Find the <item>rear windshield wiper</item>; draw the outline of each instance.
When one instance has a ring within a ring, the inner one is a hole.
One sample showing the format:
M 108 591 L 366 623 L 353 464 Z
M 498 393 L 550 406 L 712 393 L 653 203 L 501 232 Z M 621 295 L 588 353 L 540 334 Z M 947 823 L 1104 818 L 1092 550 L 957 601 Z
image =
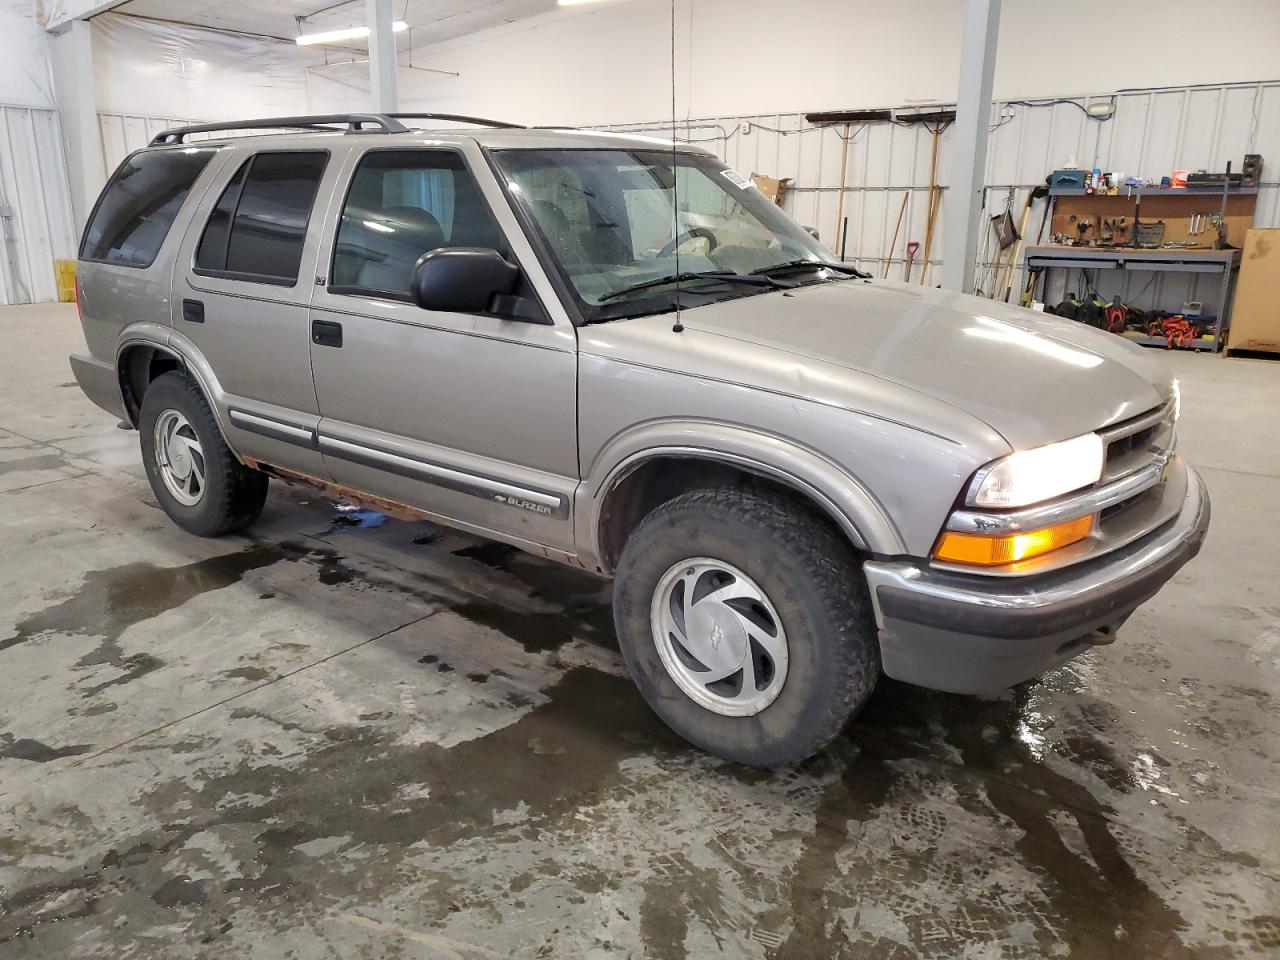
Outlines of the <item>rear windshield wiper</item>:
M 849 276 L 864 278 L 870 276 L 855 268 L 845 265 L 807 259 L 798 259 L 764 267 L 751 271 L 752 276 L 771 276 L 778 273 L 790 272 L 802 269 L 825 269 L 843 273 Z
M 729 271 L 697 271 L 674 274 L 633 284 L 610 292 L 599 298 L 601 303 L 641 290 L 694 280 L 711 280 L 759 287 L 786 288 L 791 285 L 778 283 L 768 276 L 762 275 L 736 273 Z

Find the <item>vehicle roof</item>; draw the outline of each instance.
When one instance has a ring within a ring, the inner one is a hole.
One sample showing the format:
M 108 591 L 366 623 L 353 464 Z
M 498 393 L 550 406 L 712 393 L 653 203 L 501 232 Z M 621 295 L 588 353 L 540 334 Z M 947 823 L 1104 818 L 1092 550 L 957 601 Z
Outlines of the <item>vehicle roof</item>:
M 547 128 L 548 127 L 489 129 L 458 128 L 412 129 L 405 132 L 381 133 L 375 131 L 299 130 L 290 132 L 256 133 L 238 136 L 195 135 L 182 143 L 158 145 L 155 149 L 181 149 L 205 145 L 232 146 L 243 143 L 253 149 L 296 148 L 308 144 L 323 145 L 335 139 L 360 146 L 402 146 L 410 144 L 437 146 L 473 142 L 494 149 L 675 149 L 684 153 L 710 154 L 710 151 L 695 145 L 648 136 L 577 128 Z M 207 139 L 194 139 L 194 136 L 207 136 Z

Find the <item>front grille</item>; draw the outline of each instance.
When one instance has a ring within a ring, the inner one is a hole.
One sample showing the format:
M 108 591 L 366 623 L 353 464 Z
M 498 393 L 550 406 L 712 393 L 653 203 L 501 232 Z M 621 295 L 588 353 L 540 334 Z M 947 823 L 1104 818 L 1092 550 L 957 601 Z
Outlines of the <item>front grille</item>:
M 1173 447 L 1174 437 L 1174 406 L 1171 402 L 1101 431 L 1106 446 L 1102 483 L 1111 482 L 1143 468 L 1159 458 L 1166 457 Z
M 1150 449 L 1153 441 L 1163 425 L 1157 423 L 1128 436 L 1117 439 L 1109 444 L 1106 450 L 1106 468 L 1109 472 L 1118 469 L 1126 463 L 1136 454 L 1141 455 Z
M 1174 407 L 1172 401 L 1100 432 L 1106 443 L 1102 483 L 1112 482 L 1167 458 L 1171 453 L 1174 442 Z M 1104 534 L 1130 523 L 1133 518 L 1130 514 L 1158 501 L 1163 497 L 1162 482 L 1106 508 L 1099 515 L 1099 531 Z

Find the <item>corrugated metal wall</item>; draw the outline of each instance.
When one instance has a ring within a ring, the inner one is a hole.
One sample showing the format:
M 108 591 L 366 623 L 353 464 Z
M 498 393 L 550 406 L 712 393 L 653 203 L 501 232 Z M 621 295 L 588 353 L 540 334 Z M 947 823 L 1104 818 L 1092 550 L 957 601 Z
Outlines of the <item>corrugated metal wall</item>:
M 107 178 L 128 154 L 147 145 L 154 136 L 166 129 L 196 122 L 184 119 L 163 118 L 100 112 L 98 117 L 101 134 L 104 163 L 103 180 Z
M 157 117 L 100 112 L 98 116 L 102 142 L 104 165 L 103 181 L 110 176 L 123 159 L 131 153 L 148 145 L 155 135 L 169 128 L 206 122 L 201 120 Z M 191 134 L 187 140 L 193 142 L 210 139 L 252 135 L 253 131 L 230 131 L 219 134 Z
M 1069 162 L 1155 178 L 1177 168 L 1221 169 L 1228 159 L 1238 164 L 1245 152 L 1258 152 L 1269 160 L 1257 201 L 1256 224 L 1280 226 L 1280 80 L 1264 83 L 1119 92 L 1114 119 L 1100 123 L 1084 114 L 1085 96 L 1039 106 L 998 102 L 993 109 L 987 168 L 987 213 L 998 213 L 1010 201 L 1016 216 L 1032 187 L 1042 182 L 1046 172 Z M 847 259 L 879 275 L 888 259 L 889 276 L 903 276 L 905 242 L 924 239 L 932 137 L 923 125 L 874 124 L 850 129 L 846 143 L 843 128 L 810 126 L 800 114 L 689 119 L 679 126 L 683 138 L 704 144 L 742 172 L 793 178 L 784 206 L 801 222 L 818 228 L 826 242 L 836 247 L 845 228 Z M 0 302 L 54 298 L 53 258 L 72 255 L 74 241 L 57 116 L 51 111 L 2 108 L 0 136 L 0 205 L 8 203 L 15 213 L 17 282 L 9 278 L 6 257 L 0 254 Z M 191 120 L 101 113 L 105 177 L 127 153 L 144 145 L 159 131 Z M 1129 275 L 1120 270 L 1114 290 L 1142 306 L 1211 296 L 1194 277 Z M 937 283 L 944 229 L 951 132 L 945 130 L 939 138 L 939 180 L 944 189 L 926 281 Z M 615 127 L 669 135 L 670 123 L 658 122 Z M 979 287 L 989 286 L 990 252 L 983 252 L 978 272 Z M 904 195 L 907 199 L 904 220 L 894 250 L 888 250 Z M 1032 234 L 1039 225 L 1039 205 L 1029 221 Z M 920 279 L 921 262 L 918 256 L 912 279 Z
M 997 102 L 993 108 L 987 167 L 987 214 L 1000 213 L 1009 201 L 1017 218 L 1031 188 L 1042 183 L 1047 173 L 1073 159 L 1080 166 L 1157 178 L 1179 168 L 1221 170 L 1229 159 L 1237 170 L 1245 152 L 1260 152 L 1268 162 L 1254 220 L 1260 227 L 1280 224 L 1280 82 L 1125 92 L 1115 94 L 1116 114 L 1104 123 L 1086 116 L 1087 97 L 1070 98 L 1039 106 Z M 846 153 L 843 127 L 813 127 L 799 113 L 767 116 L 715 117 L 681 122 L 680 137 L 711 149 L 741 172 L 793 178 L 784 205 L 801 223 L 817 227 L 826 243 L 837 248 L 847 218 L 846 259 L 879 275 L 888 256 L 890 277 L 903 277 L 905 242 L 925 239 L 932 137 L 925 126 L 882 123 L 850 127 Z M 945 186 L 928 267 L 927 283 L 938 282 L 952 134 L 945 130 L 939 140 L 938 180 Z M 1163 278 L 1143 293 L 1142 304 L 1171 299 L 1179 292 L 1163 287 Z M 611 127 L 670 136 L 669 121 Z M 983 287 L 991 260 L 989 251 L 979 258 L 978 283 Z M 895 248 L 888 250 L 905 195 L 906 210 Z M 1029 222 L 1029 234 L 1038 229 L 1041 206 L 1037 203 Z M 920 279 L 922 248 L 911 276 Z M 841 190 L 842 156 L 845 187 Z
M 0 304 L 39 302 L 58 299 L 54 260 L 74 258 L 76 243 L 65 157 L 58 120 L 55 111 L 18 107 L 0 106 Z

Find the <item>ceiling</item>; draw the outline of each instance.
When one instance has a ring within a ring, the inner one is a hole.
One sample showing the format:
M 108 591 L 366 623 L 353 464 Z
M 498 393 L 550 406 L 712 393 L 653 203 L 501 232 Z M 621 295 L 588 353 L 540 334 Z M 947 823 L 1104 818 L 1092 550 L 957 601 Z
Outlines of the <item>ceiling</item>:
M 186 0 L 129 0 L 112 12 L 198 26 L 287 39 L 292 39 L 302 32 L 317 32 L 365 24 L 365 0 L 266 0 L 213 0 L 195 5 Z M 392 0 L 394 16 L 408 23 L 411 29 L 396 36 L 399 47 L 420 46 L 454 39 L 484 29 L 527 18 L 556 9 L 558 0 Z M 306 18 L 300 30 L 297 18 Z

